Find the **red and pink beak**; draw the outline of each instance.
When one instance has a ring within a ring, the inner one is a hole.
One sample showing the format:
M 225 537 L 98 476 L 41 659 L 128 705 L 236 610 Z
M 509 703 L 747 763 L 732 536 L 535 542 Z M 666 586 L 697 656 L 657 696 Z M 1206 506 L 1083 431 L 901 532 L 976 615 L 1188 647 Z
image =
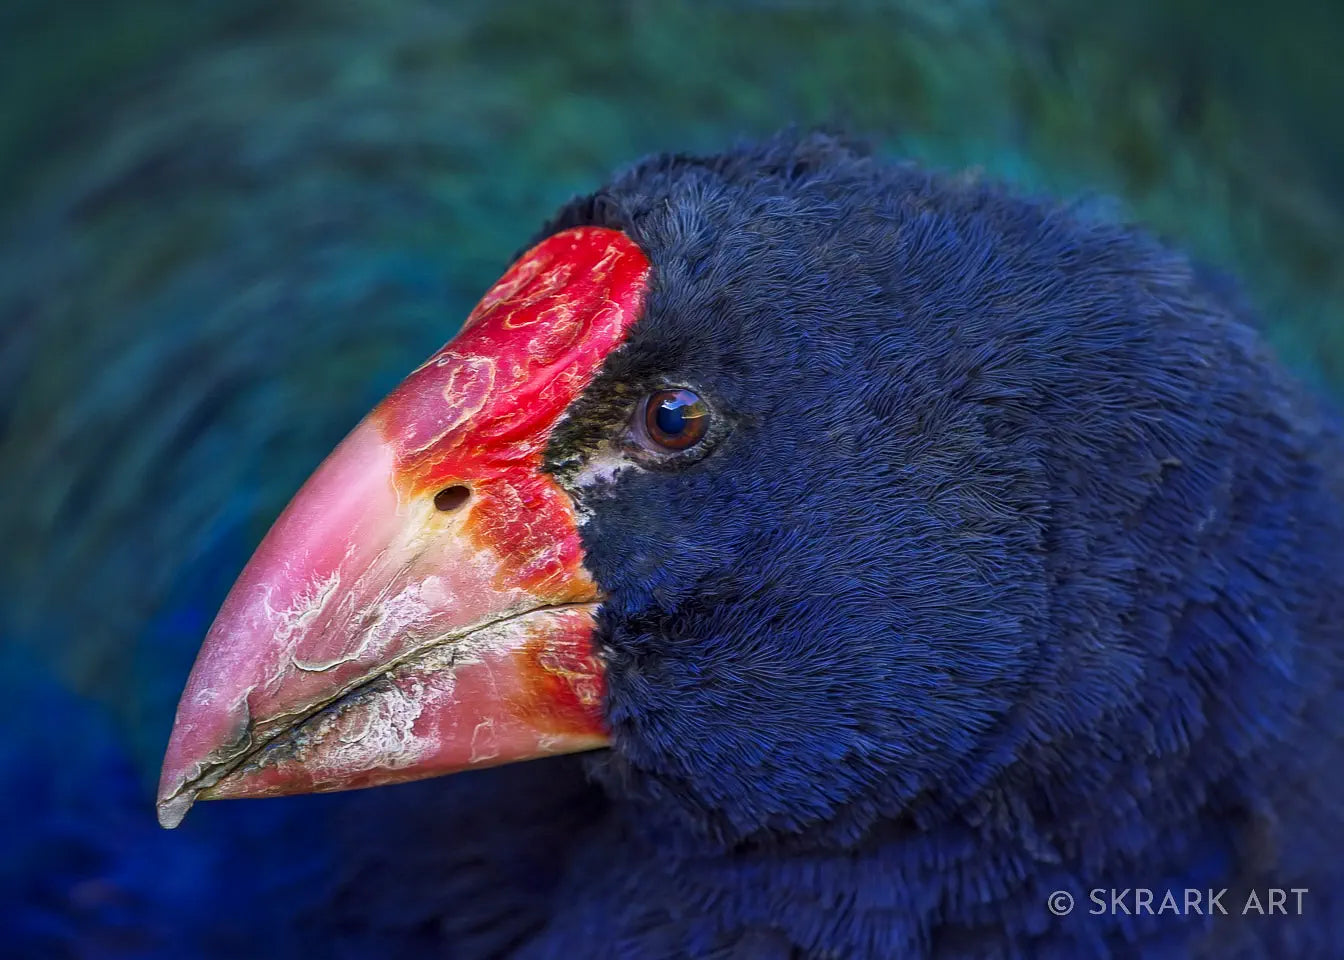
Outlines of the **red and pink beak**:
M 234 585 L 204 642 L 180 702 L 162 773 L 158 802 L 160 823 L 175 827 L 196 799 L 276 795 L 346 789 L 424 778 L 467 768 L 600 747 L 606 742 L 602 716 L 603 674 L 592 648 L 593 617 L 601 593 L 585 569 L 574 509 L 564 490 L 541 469 L 543 452 L 556 423 L 625 336 L 641 309 L 650 271 L 647 258 L 629 238 L 614 230 L 586 226 L 550 236 L 516 263 L 474 309 L 458 336 L 406 379 L 329 455 L 278 519 Z

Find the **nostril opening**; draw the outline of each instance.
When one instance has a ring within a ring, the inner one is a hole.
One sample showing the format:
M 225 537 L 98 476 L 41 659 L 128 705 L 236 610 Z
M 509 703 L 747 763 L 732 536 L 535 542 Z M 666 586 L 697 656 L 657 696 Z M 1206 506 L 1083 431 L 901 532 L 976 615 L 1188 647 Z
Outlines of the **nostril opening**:
M 459 484 L 447 487 L 437 493 L 434 498 L 434 505 L 439 511 L 449 512 L 459 509 L 470 499 L 471 491 L 469 486 Z

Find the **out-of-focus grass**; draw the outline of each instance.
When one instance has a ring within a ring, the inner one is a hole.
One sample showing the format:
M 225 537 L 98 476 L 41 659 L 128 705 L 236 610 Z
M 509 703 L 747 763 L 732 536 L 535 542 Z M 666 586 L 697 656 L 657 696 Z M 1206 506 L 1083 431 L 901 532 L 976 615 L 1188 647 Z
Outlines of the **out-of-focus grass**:
M 1072 195 L 1093 189 L 1124 198 L 1133 214 L 1208 258 L 1247 276 L 1269 315 L 1271 336 L 1302 366 L 1316 365 L 1334 383 L 1344 378 L 1344 348 L 1335 329 L 1344 281 L 1344 125 L 1331 121 L 1344 97 L 1344 6 L 1297 0 L 1272 5 L 1201 0 L 1097 6 L 1053 0 L 854 3 L 752 2 L 437 3 L 354 0 L 268 4 L 250 0 L 143 1 L 61 4 L 16 0 L 0 16 L 7 56 L 0 58 L 0 181 L 11 186 L 0 198 L 27 199 L 39 183 L 58 190 L 69 169 L 106 145 L 110 126 L 151 122 L 135 105 L 155 101 L 155 89 L 196 75 L 198 102 L 177 98 L 178 115 L 215 109 L 225 91 L 210 89 L 210 63 L 220 83 L 235 83 L 226 66 L 252 60 L 271 77 L 230 92 L 232 122 L 289 126 L 279 137 L 303 137 L 291 110 L 298 102 L 339 111 L 357 89 L 384 98 L 406 97 L 421 107 L 397 117 L 407 141 L 399 153 L 369 152 L 367 164 L 403 163 L 422 150 L 411 176 L 427 189 L 460 191 L 463 210 L 479 201 L 510 236 L 556 200 L 595 183 L 611 166 L 653 149 L 714 149 L 738 133 L 762 133 L 785 122 L 839 121 L 898 152 L 944 166 L 975 166 L 1030 188 Z M 414 146 L 432 131 L 438 154 Z M 499 191 L 526 207 L 500 206 Z

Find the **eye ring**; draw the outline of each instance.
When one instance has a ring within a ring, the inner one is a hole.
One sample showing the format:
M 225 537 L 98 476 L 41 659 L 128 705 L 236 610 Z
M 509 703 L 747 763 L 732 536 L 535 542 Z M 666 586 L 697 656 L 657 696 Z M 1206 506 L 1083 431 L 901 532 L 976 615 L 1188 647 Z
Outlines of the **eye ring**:
M 702 442 L 709 432 L 711 416 L 708 404 L 695 392 L 685 388 L 669 388 L 650 393 L 641 406 L 642 415 L 638 419 L 642 426 L 641 432 L 651 446 L 672 452 L 684 451 Z

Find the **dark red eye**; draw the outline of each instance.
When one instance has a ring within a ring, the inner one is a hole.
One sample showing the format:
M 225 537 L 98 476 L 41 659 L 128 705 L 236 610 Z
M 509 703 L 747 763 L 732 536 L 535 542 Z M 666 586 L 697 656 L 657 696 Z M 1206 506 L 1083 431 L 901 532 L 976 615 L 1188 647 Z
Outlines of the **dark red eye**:
M 644 406 L 644 426 L 649 439 L 656 445 L 671 450 L 684 450 L 701 441 L 707 433 L 710 419 L 708 406 L 697 394 L 685 389 L 670 389 L 656 392 L 648 396 Z

